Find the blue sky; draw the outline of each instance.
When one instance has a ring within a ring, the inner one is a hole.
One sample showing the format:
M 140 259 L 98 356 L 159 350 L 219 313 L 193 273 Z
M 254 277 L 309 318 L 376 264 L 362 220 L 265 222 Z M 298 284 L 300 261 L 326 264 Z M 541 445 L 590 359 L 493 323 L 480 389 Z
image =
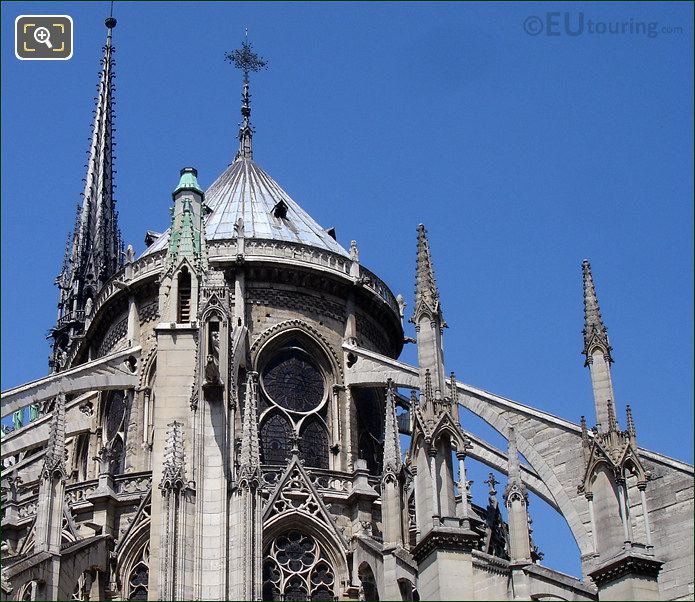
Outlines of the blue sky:
M 234 157 L 240 105 L 240 77 L 223 59 L 224 52 L 237 48 L 247 26 L 255 49 L 269 60 L 269 70 L 251 78 L 255 158 L 321 225 L 336 227 L 340 243 L 358 240 L 361 260 L 413 306 L 416 224 L 427 224 L 446 319 L 445 362 L 463 381 L 578 422 L 583 413 L 593 422 L 590 380 L 582 361 L 581 259 L 590 258 L 615 361 L 613 375 L 620 421 L 627 402 L 634 408 L 640 446 L 693 462 L 693 3 L 409 3 L 261 4 L 257 3 L 116 3 L 116 190 L 124 238 L 141 252 L 145 230 L 167 228 L 170 194 L 182 166 L 196 165 L 202 186 L 208 186 Z M 57 294 L 53 284 L 80 194 L 108 2 L 2 3 L 2 389 L 42 376 L 47 372 L 48 347 L 44 337 L 55 319 Z M 67 62 L 19 62 L 12 48 L 14 17 L 23 14 L 71 14 L 75 24 L 75 55 Z M 535 528 L 548 565 L 577 573 L 576 551 L 555 542 L 555 529 L 568 530 L 537 503 Z M 598 33 L 598 23 L 656 23 L 656 33 Z M 485 502 L 484 470 L 476 468 L 474 493 L 479 503 Z M 563 29 L 566 12 L 572 30 L 584 18 L 582 35 L 570 36 Z M 548 12 L 559 12 L 559 25 L 546 34 Z M 543 28 L 537 36 L 527 34 L 532 18 L 538 17 Z M 409 345 L 402 358 L 415 361 L 414 349 Z

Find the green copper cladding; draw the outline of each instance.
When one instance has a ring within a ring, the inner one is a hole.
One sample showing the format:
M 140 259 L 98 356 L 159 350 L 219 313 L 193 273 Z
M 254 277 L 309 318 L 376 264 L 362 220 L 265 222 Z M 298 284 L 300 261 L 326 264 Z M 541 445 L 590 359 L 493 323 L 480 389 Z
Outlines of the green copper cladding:
M 174 195 L 183 190 L 192 190 L 202 195 L 204 194 L 198 183 L 197 178 L 198 173 L 196 169 L 192 167 L 185 167 L 180 172 L 180 180 L 172 195 Z

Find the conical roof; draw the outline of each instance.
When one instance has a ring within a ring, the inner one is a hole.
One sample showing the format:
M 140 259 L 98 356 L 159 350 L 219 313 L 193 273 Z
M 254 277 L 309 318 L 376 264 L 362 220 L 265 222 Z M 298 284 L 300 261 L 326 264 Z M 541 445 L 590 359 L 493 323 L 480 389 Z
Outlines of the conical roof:
M 267 239 L 298 243 L 333 252 L 349 258 L 349 253 L 339 244 L 275 182 L 272 178 L 251 159 L 240 156 L 221 174 L 205 193 L 205 203 L 211 211 L 205 218 L 206 237 L 207 241 L 236 239 L 235 224 L 242 218 L 245 239 Z M 168 230 L 144 253 L 149 254 L 167 248 Z

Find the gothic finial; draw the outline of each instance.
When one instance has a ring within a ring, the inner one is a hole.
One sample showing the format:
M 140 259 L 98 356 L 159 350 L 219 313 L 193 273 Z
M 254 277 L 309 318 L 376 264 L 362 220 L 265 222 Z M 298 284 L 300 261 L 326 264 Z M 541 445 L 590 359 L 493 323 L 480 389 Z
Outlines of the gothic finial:
M 450 374 L 450 396 L 452 404 L 456 407 L 458 403 L 459 398 L 455 373 L 452 371 Z
M 433 403 L 434 399 L 432 387 L 431 374 L 429 369 L 426 369 L 425 376 L 425 389 L 424 387 L 425 403 L 428 404 Z
M 589 437 L 587 427 L 586 418 L 582 414 L 580 421 L 582 440 L 583 446 L 587 447 L 589 444 Z
M 253 52 L 251 43 L 247 41 L 248 35 L 248 30 L 246 30 L 246 38 L 242 43 L 241 48 L 235 50 L 230 53 L 225 53 L 225 60 L 231 63 L 234 67 L 242 70 L 243 74 L 242 108 L 241 107 L 242 120 L 242 124 L 239 131 L 239 148 L 235 160 L 240 158 L 247 159 L 253 159 L 252 145 L 253 129 L 251 126 L 250 120 L 251 108 L 250 110 L 249 72 L 257 72 L 267 67 L 267 61 L 262 58 L 257 54 Z
M 247 376 L 244 409 L 242 425 L 242 436 L 240 456 L 240 468 L 243 475 L 249 476 L 255 473 L 260 464 L 260 450 L 258 433 L 257 414 L 258 395 L 257 388 L 257 380 L 258 374 L 255 372 L 249 372 Z
M 399 434 L 396 415 L 395 398 L 395 388 L 392 380 L 388 379 L 387 383 L 386 396 L 384 441 L 383 461 L 384 469 L 384 478 L 397 476 L 400 471 L 402 461 Z
M 636 431 L 631 407 L 628 403 L 626 406 L 626 411 L 627 419 L 626 417 L 627 425 L 627 429 L 629 436 L 635 439 L 636 437 Z
M 445 326 L 441 312 L 440 297 L 435 278 L 425 226 L 421 223 L 418 227 L 418 235 L 416 269 L 416 284 L 414 313 L 410 321 L 416 324 L 423 313 L 428 313 L 432 318 L 437 317 L 442 321 L 442 326 Z
M 65 434 L 65 406 L 66 400 L 64 394 L 60 393 L 57 397 L 54 406 L 50 425 L 49 438 L 44 459 L 43 473 L 45 478 L 53 477 L 55 474 L 64 479 L 67 475 L 65 463 L 66 457 Z
M 608 432 L 614 432 L 618 430 L 617 421 L 613 404 L 610 398 L 607 402 L 608 424 Z
M 591 354 L 596 347 L 601 347 L 609 362 L 613 361 L 610 353 L 612 349 L 610 346 L 607 333 L 607 329 L 603 323 L 590 265 L 589 261 L 585 259 L 582 264 L 584 302 L 584 317 L 585 319 L 584 328 L 582 332 L 584 337 L 584 348 L 582 353 L 586 356 L 586 364 L 588 364 Z

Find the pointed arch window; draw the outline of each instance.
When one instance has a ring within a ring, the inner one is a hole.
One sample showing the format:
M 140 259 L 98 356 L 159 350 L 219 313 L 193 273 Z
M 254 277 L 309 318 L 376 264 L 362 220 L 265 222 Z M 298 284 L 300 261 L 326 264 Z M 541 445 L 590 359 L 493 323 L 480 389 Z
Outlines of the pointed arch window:
M 263 600 L 335 600 L 335 571 L 331 564 L 325 551 L 314 538 L 293 528 L 274 539 L 266 550 L 263 568 Z
M 275 412 L 266 420 L 261 427 L 261 440 L 262 462 L 268 464 L 277 464 L 282 465 L 287 463 L 291 450 L 291 441 L 293 433 L 293 428 L 288 419 L 284 417 L 281 413 Z
M 306 466 L 319 468 L 328 469 L 328 456 L 329 450 L 328 433 L 326 428 L 318 418 L 313 418 L 308 423 L 301 431 L 299 446 L 301 459 L 302 458 Z
M 128 600 L 148 600 L 149 568 L 149 541 L 143 547 L 138 559 L 130 570 L 128 576 Z

